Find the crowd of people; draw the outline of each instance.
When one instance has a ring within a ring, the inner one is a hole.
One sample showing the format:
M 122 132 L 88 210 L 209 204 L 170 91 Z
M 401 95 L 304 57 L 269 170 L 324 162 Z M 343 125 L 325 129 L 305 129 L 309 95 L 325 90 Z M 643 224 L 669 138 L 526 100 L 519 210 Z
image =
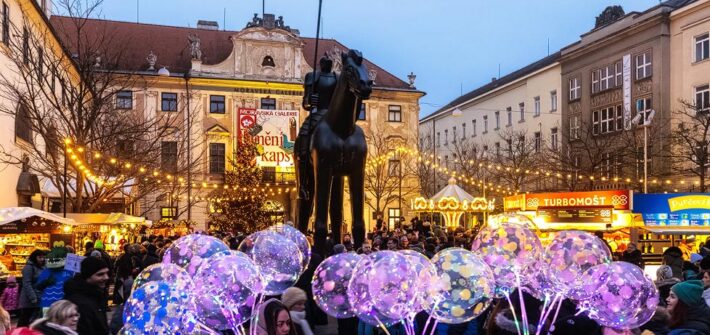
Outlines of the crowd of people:
M 31 254 L 23 271 L 21 285 L 12 277 L 8 278 L 7 285 L 0 298 L 0 335 L 12 334 L 10 312 L 17 317 L 17 329 L 45 335 L 103 335 L 116 334 L 122 326 L 123 304 L 130 295 L 134 278 L 145 268 L 161 261 L 164 253 L 178 237 L 142 236 L 140 244 L 127 244 L 123 246 L 123 253 L 114 259 L 108 255 L 99 241 L 85 245 L 85 258 L 81 264 L 81 270 L 78 274 L 50 265 L 71 250 L 36 251 Z M 574 303 L 568 300 L 562 303 L 556 324 L 543 324 L 544 328 L 554 334 L 607 334 L 617 332 L 629 334 L 710 334 L 710 244 L 706 241 L 685 259 L 686 253 L 678 247 L 668 248 L 664 254 L 663 265 L 658 269 L 656 282 L 661 298 L 656 314 L 650 322 L 632 331 L 618 331 L 601 327 L 583 314 L 577 315 Z M 431 258 L 440 250 L 451 247 L 469 248 L 477 231 L 463 229 L 449 230 L 439 225 L 415 218 L 407 222 L 401 217 L 399 223 L 389 228 L 380 219 L 362 245 L 356 248 L 350 234 L 344 233 L 340 244 L 328 239 L 333 254 L 348 252 L 367 254 L 381 250 L 400 250 L 407 249 L 419 252 Z M 289 288 L 279 297 L 272 297 L 258 307 L 259 316 L 255 331 L 261 335 L 313 335 L 329 322 L 327 315 L 316 306 L 311 289 L 311 280 L 316 268 L 328 255 L 313 254 L 308 267 L 294 287 Z M 482 316 L 464 324 L 452 325 L 438 324 L 435 329 L 422 329 L 428 316 L 423 312 L 416 317 L 417 334 L 428 334 L 434 331 L 437 335 L 516 334 L 514 311 L 520 311 L 517 300 L 513 299 L 511 307 L 507 300 L 499 300 Z M 405 331 L 401 325 L 390 326 L 386 332 L 352 318 L 337 320 L 339 335 L 402 335 Z M 524 292 L 524 302 L 531 327 L 536 327 L 542 302 Z M 629 244 L 623 253 L 613 255 L 617 259 L 644 267 L 643 260 L 635 245 Z M 214 233 L 215 237 L 222 239 L 232 250 L 238 250 L 241 242 L 246 238 L 246 234 Z

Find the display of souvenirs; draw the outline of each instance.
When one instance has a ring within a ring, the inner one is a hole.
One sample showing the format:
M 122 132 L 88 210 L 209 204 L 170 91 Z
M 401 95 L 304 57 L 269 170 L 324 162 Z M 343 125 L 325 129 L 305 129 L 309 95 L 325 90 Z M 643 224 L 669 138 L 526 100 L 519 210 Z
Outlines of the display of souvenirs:
M 5 257 L 0 258 L 0 262 L 2 262 L 4 267 L 13 271 L 21 271 L 26 263 L 29 256 L 34 250 L 39 249 L 49 250 L 50 244 L 50 234 L 7 234 L 5 235 L 0 235 L 0 249 Z

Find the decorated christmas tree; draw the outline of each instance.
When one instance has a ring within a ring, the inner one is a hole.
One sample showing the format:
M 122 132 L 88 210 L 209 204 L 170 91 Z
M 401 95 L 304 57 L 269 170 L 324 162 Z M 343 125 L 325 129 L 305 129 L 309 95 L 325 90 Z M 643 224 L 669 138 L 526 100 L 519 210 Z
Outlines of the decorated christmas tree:
M 256 158 L 259 153 L 258 145 L 250 141 L 242 141 L 239 146 L 225 173 L 225 188 L 214 191 L 211 195 L 213 199 L 210 204 L 210 230 L 226 232 L 242 232 L 249 233 L 265 229 L 270 223 L 270 216 L 264 206 L 267 199 L 266 193 L 260 191 L 261 185 L 262 172 L 256 162 Z

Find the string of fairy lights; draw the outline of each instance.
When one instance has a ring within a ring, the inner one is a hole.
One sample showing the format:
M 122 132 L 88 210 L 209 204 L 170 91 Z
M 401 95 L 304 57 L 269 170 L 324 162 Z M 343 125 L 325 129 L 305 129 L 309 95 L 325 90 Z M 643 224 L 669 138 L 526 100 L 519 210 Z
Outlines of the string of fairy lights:
M 459 160 L 458 158 L 453 160 L 454 164 L 462 165 L 461 164 L 480 168 L 490 172 L 498 173 L 503 171 L 513 174 L 543 176 L 549 178 L 557 178 L 558 180 L 569 181 L 573 179 L 580 181 L 592 181 L 613 182 L 629 184 L 636 183 L 643 185 L 644 180 L 635 177 L 621 176 L 609 177 L 602 175 L 589 175 L 578 173 L 562 173 L 550 170 L 542 169 L 516 169 L 498 164 L 473 160 Z M 373 158 L 368 161 L 368 168 L 374 168 L 389 161 L 399 155 L 414 155 L 418 161 L 447 175 L 452 176 L 458 176 L 456 171 L 440 164 L 442 157 L 431 154 L 422 153 L 417 150 L 402 147 L 398 147 L 382 155 Z M 656 185 L 666 187 L 674 192 L 679 192 L 678 188 L 688 187 L 693 185 L 697 186 L 701 183 L 697 180 L 660 178 L 651 176 L 648 180 L 649 185 Z M 459 179 L 473 185 L 482 186 L 486 182 L 469 177 L 459 175 Z M 503 189 L 504 185 L 497 185 L 489 182 L 487 185 L 494 186 L 498 189 Z

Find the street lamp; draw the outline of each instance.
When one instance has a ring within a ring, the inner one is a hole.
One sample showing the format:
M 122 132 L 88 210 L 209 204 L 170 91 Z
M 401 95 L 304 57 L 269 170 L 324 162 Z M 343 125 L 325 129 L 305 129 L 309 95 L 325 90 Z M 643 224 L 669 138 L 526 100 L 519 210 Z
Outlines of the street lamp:
M 655 110 L 651 110 L 647 113 L 639 113 L 632 119 L 632 123 L 638 126 L 643 128 L 644 132 L 644 180 L 644 193 L 648 193 L 647 188 L 648 183 L 647 182 L 648 173 L 647 169 L 648 151 L 648 143 L 647 128 L 650 127 L 652 121 L 655 115 Z M 641 118 L 646 115 L 645 119 L 642 122 Z

